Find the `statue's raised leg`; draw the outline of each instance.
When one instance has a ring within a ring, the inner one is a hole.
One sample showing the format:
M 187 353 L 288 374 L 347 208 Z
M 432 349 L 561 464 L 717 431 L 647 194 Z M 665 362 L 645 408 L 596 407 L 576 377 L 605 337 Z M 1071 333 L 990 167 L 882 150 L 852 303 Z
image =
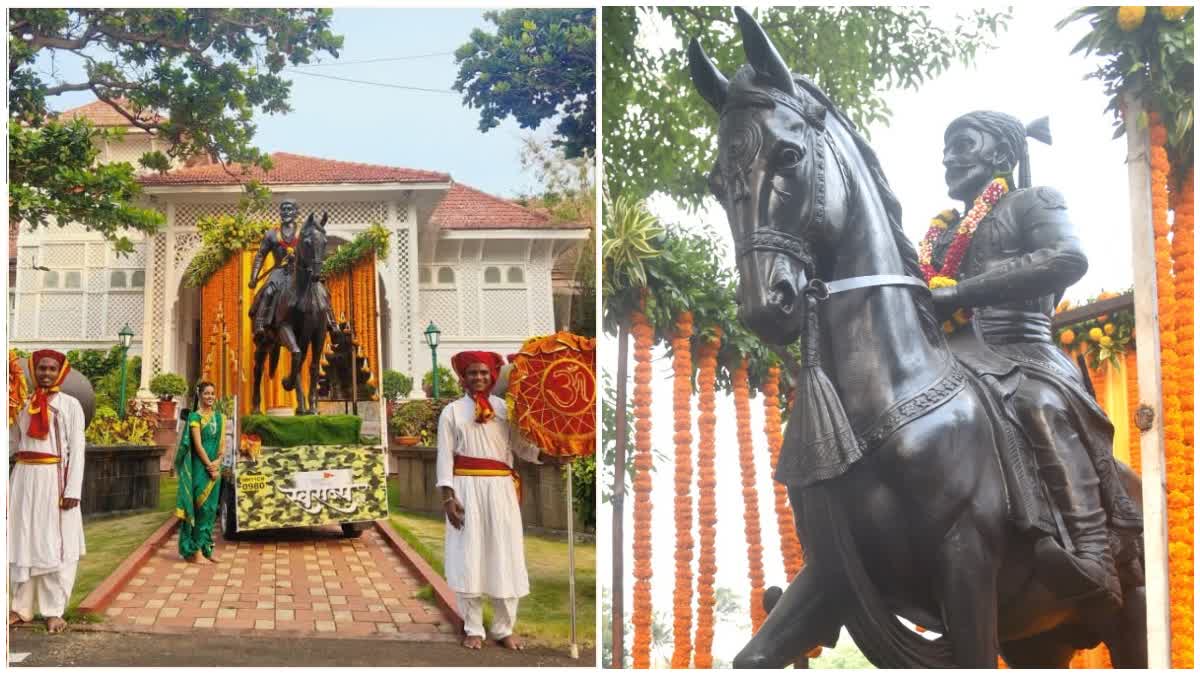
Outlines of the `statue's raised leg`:
M 833 643 L 841 627 L 840 611 L 846 604 L 843 580 L 836 573 L 822 574 L 815 566 L 811 565 L 804 568 L 789 586 L 767 617 L 760 629 L 734 659 L 734 668 L 782 668 L 819 645 Z
M 261 384 L 265 362 L 268 355 L 268 348 L 256 341 L 255 346 L 254 358 L 252 408 L 251 414 L 259 415 L 263 414 L 262 405 L 262 389 Z

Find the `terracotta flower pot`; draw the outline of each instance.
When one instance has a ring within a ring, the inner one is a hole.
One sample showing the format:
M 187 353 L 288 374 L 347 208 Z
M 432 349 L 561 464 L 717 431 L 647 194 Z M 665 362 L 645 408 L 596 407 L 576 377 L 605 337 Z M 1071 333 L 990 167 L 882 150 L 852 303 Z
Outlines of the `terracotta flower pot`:
M 158 412 L 160 419 L 167 420 L 173 420 L 175 417 L 177 405 L 175 399 L 158 399 Z
M 401 446 L 414 446 L 420 443 L 420 436 L 397 436 L 395 439 L 396 443 Z

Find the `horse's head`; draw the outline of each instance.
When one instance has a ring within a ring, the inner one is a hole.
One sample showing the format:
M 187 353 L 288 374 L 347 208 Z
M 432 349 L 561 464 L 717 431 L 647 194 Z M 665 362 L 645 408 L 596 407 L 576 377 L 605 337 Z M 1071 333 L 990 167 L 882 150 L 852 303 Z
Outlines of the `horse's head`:
M 694 39 L 689 47 L 689 62 L 692 79 L 702 97 L 720 113 L 717 162 L 709 176 L 710 189 L 725 208 L 735 243 L 740 280 L 739 315 L 745 324 L 767 342 L 787 345 L 798 337 L 803 325 L 802 294 L 820 266 L 819 253 L 840 238 L 848 208 L 849 185 L 844 177 L 826 131 L 827 106 L 798 83 L 760 26 L 744 10 L 736 9 L 747 61 L 730 82 L 723 76 Z
M 326 249 L 327 239 L 324 227 L 328 219 L 328 214 L 324 213 L 320 223 L 310 212 L 300 232 L 300 237 L 298 257 L 299 266 L 306 277 L 311 278 L 318 276 L 322 268 Z

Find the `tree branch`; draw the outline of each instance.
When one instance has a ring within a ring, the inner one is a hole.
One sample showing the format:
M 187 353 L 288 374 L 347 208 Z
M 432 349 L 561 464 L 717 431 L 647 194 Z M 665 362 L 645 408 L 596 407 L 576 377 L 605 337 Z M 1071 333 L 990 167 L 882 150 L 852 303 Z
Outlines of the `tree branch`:
M 161 129 L 161 125 L 157 123 L 142 120 L 137 117 L 126 110 L 113 99 L 104 94 L 94 85 L 89 88 L 96 95 L 98 99 L 106 103 L 129 121 L 130 125 L 141 129 L 151 134 L 156 134 Z M 109 85 L 97 82 L 103 86 L 109 86 Z M 119 85 L 113 88 L 121 88 Z

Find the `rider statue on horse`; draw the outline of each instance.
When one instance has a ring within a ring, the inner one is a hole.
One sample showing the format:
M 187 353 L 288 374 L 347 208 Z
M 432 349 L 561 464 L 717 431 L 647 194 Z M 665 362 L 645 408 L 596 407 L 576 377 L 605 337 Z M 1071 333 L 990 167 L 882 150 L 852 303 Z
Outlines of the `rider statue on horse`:
M 268 256 L 272 256 L 274 264 L 261 287 L 257 291 L 249 309 L 255 346 L 254 391 L 253 410 L 261 412 L 261 379 L 264 361 L 269 355 L 274 375 L 280 346 L 286 348 L 294 355 L 291 371 L 282 384 L 286 390 L 300 389 L 298 414 L 315 414 L 316 375 L 327 332 L 338 333 L 338 328 L 320 271 L 325 245 L 324 226 L 328 215 L 318 221 L 311 214 L 302 229 L 296 223 L 299 211 L 296 201 L 288 199 L 280 203 L 280 226 L 265 233 L 260 247 L 253 261 L 248 285 L 252 290 L 259 286 L 259 275 Z M 300 361 L 310 344 L 313 361 L 311 365 L 312 378 L 307 401 L 299 381 Z
M 946 128 L 943 161 L 949 197 L 964 202 L 964 215 L 998 177 L 1011 185 L 1018 166 L 1021 177 L 1014 190 L 1000 196 L 978 225 L 958 269 L 956 283 L 932 289 L 937 314 L 948 319 L 959 309 L 971 310 L 987 348 L 972 349 L 970 341 L 951 341 L 964 363 L 977 372 L 1020 371 L 1012 398 L 1020 424 L 1037 460 L 1037 474 L 1061 516 L 1075 551 L 1060 546 L 1053 537 L 1053 518 L 1040 519 L 1048 525 L 1034 548 L 1038 564 L 1061 581 L 1054 588 L 1065 598 L 1096 595 L 1119 607 L 1121 592 L 1108 535 L 1109 523 L 1118 534 L 1117 547 L 1132 555 L 1141 531 L 1141 517 L 1118 480 L 1112 457 L 1112 425 L 1087 389 L 1080 370 L 1053 342 L 1050 318 L 1065 289 L 1083 277 L 1089 265 L 1061 194 L 1050 187 L 1031 187 L 1027 135 L 1049 143 L 1049 130 L 1043 118 L 1027 128 L 1013 116 L 997 112 L 979 111 L 959 116 Z M 964 217 L 951 212 L 933 245 L 932 267 L 942 270 Z

